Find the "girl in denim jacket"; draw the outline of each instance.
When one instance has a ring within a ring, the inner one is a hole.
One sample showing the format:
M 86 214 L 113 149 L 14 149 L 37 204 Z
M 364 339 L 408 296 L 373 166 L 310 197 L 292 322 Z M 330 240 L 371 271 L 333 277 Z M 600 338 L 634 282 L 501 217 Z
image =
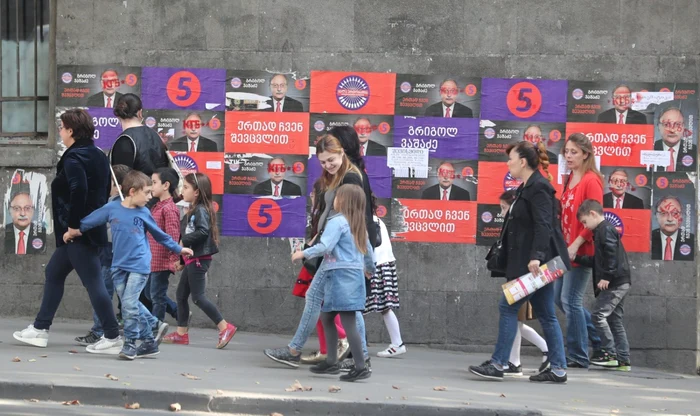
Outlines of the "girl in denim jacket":
M 292 257 L 293 261 L 324 256 L 321 268 L 324 273 L 316 277 L 327 279 L 321 317 L 326 335 L 327 349 L 327 359 L 309 369 L 316 374 L 338 374 L 340 370 L 337 354 L 338 333 L 334 321 L 338 314 L 345 329 L 355 363 L 355 367 L 347 374 L 340 377 L 341 381 L 352 381 L 369 378 L 372 374 L 365 365 L 362 349 L 362 336 L 358 331 L 356 325 L 356 312 L 364 310 L 365 300 L 365 277 L 371 277 L 375 271 L 372 249 L 369 240 L 364 217 L 366 200 L 363 189 L 356 185 L 347 184 L 338 188 L 332 207 L 339 213 L 329 218 L 319 243 L 303 251 L 296 251 Z

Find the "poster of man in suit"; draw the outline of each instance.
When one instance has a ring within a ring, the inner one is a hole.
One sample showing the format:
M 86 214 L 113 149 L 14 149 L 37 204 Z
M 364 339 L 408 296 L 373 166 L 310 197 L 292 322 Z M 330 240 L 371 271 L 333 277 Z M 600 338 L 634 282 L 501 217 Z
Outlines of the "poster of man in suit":
M 114 108 L 118 100 L 123 94 L 132 93 L 141 96 L 141 68 L 116 65 L 59 65 L 58 69 L 57 92 L 57 106 L 103 108 Z
M 224 147 L 224 113 L 212 111 L 160 110 L 143 110 L 144 125 L 155 130 L 170 150 L 180 152 L 222 152 Z
M 387 148 L 393 146 L 394 128 L 394 117 L 387 115 L 366 115 L 358 116 L 351 114 L 346 114 L 312 113 L 310 116 L 310 134 L 309 147 L 314 148 L 319 138 L 335 127 L 344 126 L 353 127 L 357 134 L 360 142 L 362 146 L 360 151 L 363 156 L 386 156 Z
M 307 165 L 309 160 L 308 155 L 271 154 L 242 154 L 226 153 L 224 159 L 224 194 L 242 194 L 278 197 L 293 197 L 306 195 L 308 174 Z
M 669 159 L 667 166 L 657 166 L 658 171 L 674 172 L 675 171 L 696 171 L 698 153 L 696 143 L 696 132 L 687 126 L 686 118 L 686 114 L 682 109 L 683 103 L 676 101 L 666 103 L 657 109 L 654 150 L 667 152 Z M 692 113 L 687 115 L 689 119 L 697 118 L 697 111 L 695 108 Z
M 4 206 L 5 254 L 23 255 L 44 253 L 46 249 L 46 237 L 49 232 L 48 227 L 49 210 L 46 204 L 48 189 L 45 176 L 34 172 L 29 172 L 19 169 L 13 173 L 9 187 L 5 193 Z
M 395 115 L 459 118 L 478 118 L 480 114 L 481 78 L 451 77 L 447 78 L 437 75 L 396 74 L 396 90 Z
M 647 124 L 647 118 L 643 113 L 631 109 L 632 103 L 632 92 L 630 87 L 624 84 L 620 84 L 612 91 L 612 103 L 614 107 L 605 111 L 598 115 L 597 122 L 602 123 L 627 124 Z
M 695 236 L 694 232 L 696 224 L 695 215 L 695 178 L 681 172 L 668 172 L 654 175 L 652 228 L 651 235 L 651 256 L 652 260 L 677 261 L 690 261 L 694 260 L 695 242 Z
M 277 112 L 304 112 L 309 110 L 310 83 L 308 79 L 297 78 L 295 73 L 272 73 L 265 71 L 239 70 L 228 70 L 226 80 L 226 110 L 231 111 L 254 111 Z
M 651 174 L 643 168 L 622 168 L 606 166 L 601 166 L 601 172 L 605 178 L 605 183 L 608 189 L 603 196 L 603 207 L 615 209 L 649 209 L 651 201 Z

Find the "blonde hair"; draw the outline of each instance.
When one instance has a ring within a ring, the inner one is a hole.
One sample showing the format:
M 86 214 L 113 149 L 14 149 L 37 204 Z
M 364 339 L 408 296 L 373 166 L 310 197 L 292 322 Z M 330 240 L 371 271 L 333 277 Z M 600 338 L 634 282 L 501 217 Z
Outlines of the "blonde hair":
M 345 154 L 339 139 L 334 136 L 329 134 L 326 134 L 320 137 L 316 145 L 316 154 L 324 152 L 333 153 L 342 157 L 342 163 L 337 173 L 333 176 L 324 169 L 322 176 L 322 187 L 324 192 L 330 190 L 336 189 L 342 182 L 346 174 L 350 172 L 357 174 L 362 178 L 362 175 L 360 171 L 349 159 Z
M 364 190 L 360 186 L 352 184 L 341 185 L 337 190 L 335 197 L 338 207 L 338 212 L 344 216 L 349 224 L 351 233 L 358 249 L 362 254 L 366 254 L 368 249 L 367 244 L 368 236 L 365 219 L 366 201 Z
M 590 171 L 594 172 L 601 180 L 603 176 L 596 166 L 594 152 L 592 144 L 586 135 L 582 133 L 572 133 L 568 138 L 565 145 L 562 149 L 562 154 L 564 154 L 566 143 L 571 142 L 581 149 L 585 154 L 588 154 L 588 158 L 583 161 L 583 166 L 584 174 Z

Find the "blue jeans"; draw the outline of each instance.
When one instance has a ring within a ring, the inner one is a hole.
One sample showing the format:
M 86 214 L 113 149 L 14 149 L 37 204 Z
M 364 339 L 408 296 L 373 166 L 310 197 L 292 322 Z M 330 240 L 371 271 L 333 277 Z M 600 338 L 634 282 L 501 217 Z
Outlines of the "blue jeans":
M 589 338 L 595 351 L 600 349 L 601 341 L 597 334 L 591 318 L 591 314 L 583 305 L 583 299 L 587 288 L 591 288 L 590 280 L 592 275 L 592 268 L 576 267 L 554 282 L 555 288 L 555 301 L 557 305 L 566 315 L 566 341 L 569 360 L 570 359 L 585 367 L 589 366 L 588 345 Z
M 552 369 L 566 369 L 566 358 L 564 352 L 563 335 L 555 313 L 554 298 L 554 286 L 550 284 L 543 287 L 530 296 L 519 301 L 510 306 L 503 294 L 499 302 L 500 317 L 498 337 L 494 353 L 492 357 L 492 362 L 507 367 L 514 339 L 516 335 L 518 324 L 518 311 L 528 298 L 542 327 L 549 351 L 548 355 Z
M 148 275 L 139 273 L 129 272 L 116 268 L 112 268 L 112 276 L 115 289 L 122 302 L 122 314 L 124 322 L 124 337 L 128 340 L 153 340 L 153 336 L 152 329 L 157 325 L 158 321 L 139 300 L 139 296 L 145 286 L 148 279 Z
M 300 322 L 289 347 L 297 351 L 301 351 L 309 337 L 315 328 L 320 316 L 322 303 L 324 299 L 326 280 L 324 270 L 318 270 L 313 279 L 305 295 L 305 307 Z M 356 326 L 362 338 L 362 347 L 365 358 L 369 357 L 366 343 L 365 324 L 364 319 L 361 312 L 356 312 Z
M 145 290 L 146 297 L 152 302 L 152 315 L 162 322 L 165 318 L 165 315 L 168 309 L 177 317 L 177 304 L 171 299 L 167 295 L 170 273 L 169 271 L 160 271 L 158 272 L 152 272 L 149 277 Z
M 112 279 L 110 267 L 106 266 L 102 266 L 101 270 L 102 276 L 110 301 L 112 300 L 114 293 L 114 284 Z M 91 330 L 94 334 L 101 337 L 104 333 L 100 320 L 93 308 L 93 318 L 94 324 Z

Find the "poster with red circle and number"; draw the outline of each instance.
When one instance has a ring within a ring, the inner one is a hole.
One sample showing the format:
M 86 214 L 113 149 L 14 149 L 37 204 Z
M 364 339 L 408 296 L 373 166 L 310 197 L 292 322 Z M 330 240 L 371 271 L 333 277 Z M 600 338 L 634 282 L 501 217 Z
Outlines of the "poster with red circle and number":
M 142 72 L 142 99 L 143 107 L 147 109 L 182 109 L 224 111 L 226 70 L 222 69 L 192 68 L 175 68 L 145 67 Z
M 545 122 L 565 122 L 567 111 L 567 80 L 540 80 L 518 79 L 484 78 L 482 82 L 482 92 L 481 119 L 493 120 L 532 121 Z

